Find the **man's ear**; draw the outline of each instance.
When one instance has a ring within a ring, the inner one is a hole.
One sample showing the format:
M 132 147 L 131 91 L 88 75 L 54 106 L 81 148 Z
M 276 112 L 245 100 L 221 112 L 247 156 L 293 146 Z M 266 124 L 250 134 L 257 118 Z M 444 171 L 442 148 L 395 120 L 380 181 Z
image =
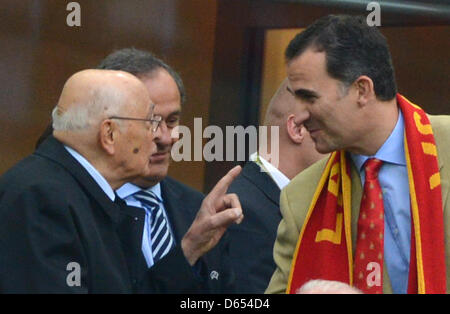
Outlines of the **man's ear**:
M 118 125 L 111 120 L 110 119 L 106 119 L 101 123 L 100 127 L 99 140 L 101 146 L 107 154 L 112 155 L 115 153 L 115 144 L 117 140 L 118 130 Z
M 359 106 L 364 106 L 368 104 L 375 96 L 374 85 L 372 80 L 369 76 L 362 75 L 355 80 L 354 85 L 356 89 L 357 95 L 357 101 Z
M 288 135 L 291 140 L 292 141 L 297 144 L 301 144 L 305 138 L 306 130 L 302 123 L 301 122 L 299 118 L 298 120 L 294 114 L 290 114 L 287 119 L 286 123 Z

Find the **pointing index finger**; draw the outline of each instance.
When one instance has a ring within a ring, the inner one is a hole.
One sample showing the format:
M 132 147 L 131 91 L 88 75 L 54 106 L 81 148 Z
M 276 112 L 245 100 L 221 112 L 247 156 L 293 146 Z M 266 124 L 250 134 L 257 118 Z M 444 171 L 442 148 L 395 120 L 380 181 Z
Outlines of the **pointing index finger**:
M 242 169 L 239 165 L 231 169 L 225 176 L 221 178 L 211 191 L 208 196 L 214 199 L 226 194 L 227 191 L 229 186 L 237 176 L 238 176 Z

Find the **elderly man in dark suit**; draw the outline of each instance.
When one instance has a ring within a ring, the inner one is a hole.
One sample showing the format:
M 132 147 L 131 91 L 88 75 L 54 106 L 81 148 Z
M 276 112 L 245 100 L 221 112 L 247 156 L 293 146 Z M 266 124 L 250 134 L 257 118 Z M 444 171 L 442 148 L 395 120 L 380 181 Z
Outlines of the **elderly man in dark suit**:
M 297 174 L 307 167 L 325 156 L 317 152 L 313 142 L 303 124 L 307 114 L 304 106 L 297 105 L 294 98 L 287 90 L 287 78 L 282 83 L 271 100 L 263 124 L 268 128 L 267 145 L 260 145 L 258 152 L 254 153 L 236 180 L 230 185 L 229 192 L 238 195 L 246 217 L 241 225 L 231 226 L 229 230 L 230 242 L 230 253 L 233 267 L 236 273 L 236 281 L 237 291 L 241 293 L 264 293 L 275 268 L 275 264 L 271 249 L 275 242 L 278 225 L 282 217 L 279 208 L 280 190 Z M 277 142 L 272 143 L 271 127 L 278 128 Z
M 54 135 L 47 138 L 32 155 L 16 165 L 0 178 L 0 292 L 107 293 L 128 293 L 142 291 L 142 286 L 149 286 L 149 272 L 140 273 L 137 269 L 138 261 L 134 244 L 139 235 L 145 215 L 121 204 L 114 191 L 125 183 L 140 177 L 149 175 L 151 155 L 156 151 L 152 133 L 157 131 L 159 122 L 153 114 L 152 101 L 144 84 L 134 76 L 126 72 L 105 70 L 87 70 L 76 74 L 69 79 L 53 112 Z M 243 218 L 237 197 L 224 194 L 232 180 L 241 170 L 234 167 L 214 188 L 201 205 L 194 225 L 200 229 L 200 237 L 195 229 L 191 233 L 196 237 L 197 243 L 188 237 L 189 256 L 196 258 L 212 247 L 228 225 Z M 203 232 L 206 226 L 214 227 Z
M 116 199 L 114 189 L 128 181 L 149 171 L 148 159 L 156 147 L 153 143 L 151 100 L 143 84 L 129 73 L 116 71 L 87 70 L 74 74 L 66 83 L 58 103 L 53 112 L 55 131 L 33 154 L 20 162 L 0 178 L 0 291 L 9 293 L 46 292 L 126 292 L 132 291 L 132 282 L 124 261 L 124 250 L 115 229 L 120 213 L 119 207 L 112 202 Z M 143 121 L 120 121 L 112 117 L 127 116 Z M 70 270 L 79 272 L 70 278 Z

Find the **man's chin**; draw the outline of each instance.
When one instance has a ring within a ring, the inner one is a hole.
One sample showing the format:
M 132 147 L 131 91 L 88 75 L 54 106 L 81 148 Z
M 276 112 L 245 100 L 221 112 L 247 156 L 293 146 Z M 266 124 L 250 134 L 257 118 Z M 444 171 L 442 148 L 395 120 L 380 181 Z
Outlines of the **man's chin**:
M 317 141 L 315 141 L 315 147 L 318 152 L 322 154 L 327 154 L 332 152 L 336 150 L 336 147 L 332 146 L 334 145 L 329 145 L 328 143 Z
M 149 171 L 147 171 L 145 175 L 138 178 L 134 181 L 135 184 L 143 188 L 148 188 L 153 186 L 157 184 L 161 181 L 166 177 L 168 172 L 167 168 L 157 169 L 153 168 L 151 164 Z
M 168 163 L 159 164 L 157 163 L 152 163 L 151 161 L 150 165 L 150 169 L 149 174 L 147 177 L 155 178 L 159 178 L 161 180 L 168 175 Z

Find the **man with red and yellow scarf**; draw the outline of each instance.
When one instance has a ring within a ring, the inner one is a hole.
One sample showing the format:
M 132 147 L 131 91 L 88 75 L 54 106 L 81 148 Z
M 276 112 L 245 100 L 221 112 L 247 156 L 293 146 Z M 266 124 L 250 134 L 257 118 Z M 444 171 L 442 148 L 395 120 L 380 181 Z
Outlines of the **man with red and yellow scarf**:
M 367 293 L 445 293 L 450 290 L 446 267 L 450 265 L 450 240 L 449 222 L 450 212 L 447 196 L 450 167 L 444 165 L 450 160 L 450 151 L 445 142 L 450 136 L 450 116 L 429 116 L 419 107 L 397 93 L 393 67 L 386 39 L 375 27 L 369 27 L 363 17 L 329 15 L 318 20 L 293 39 L 286 50 L 288 90 L 294 94 L 300 105 L 305 105 L 310 116 L 305 124 L 319 152 L 331 154 L 329 159 L 316 163 L 293 179 L 281 193 L 281 210 L 283 218 L 279 226 L 273 254 L 277 267 L 266 293 L 296 293 L 303 284 L 314 279 L 321 279 L 345 282 Z

